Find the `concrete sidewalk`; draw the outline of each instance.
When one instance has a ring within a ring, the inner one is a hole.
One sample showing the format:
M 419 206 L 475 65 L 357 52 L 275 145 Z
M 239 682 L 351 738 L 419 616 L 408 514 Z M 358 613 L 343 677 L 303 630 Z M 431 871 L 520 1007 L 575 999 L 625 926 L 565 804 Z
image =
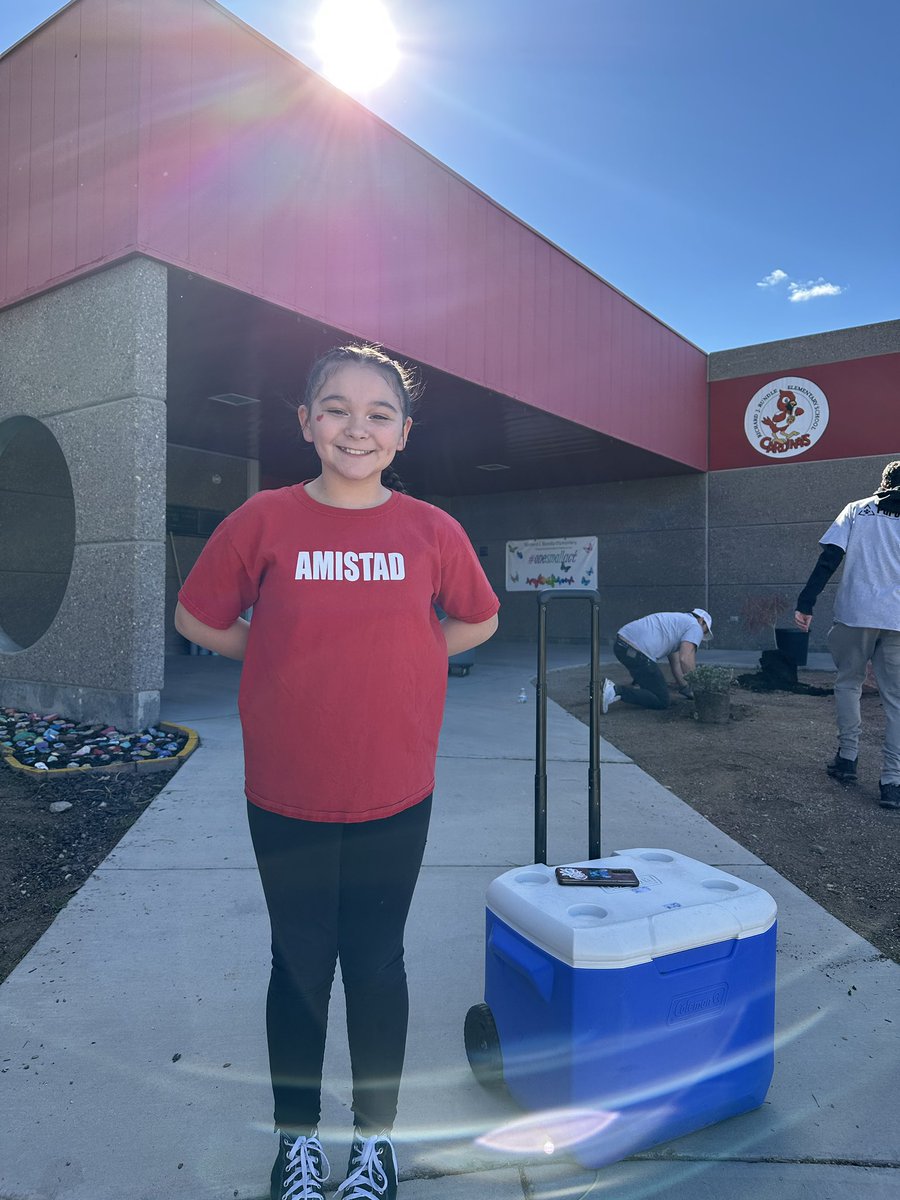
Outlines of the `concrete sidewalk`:
M 412 1016 L 407 1066 L 396 1133 L 403 1177 L 401 1200 L 544 1200 L 606 1195 L 701 1200 L 885 1198 L 896 1194 L 899 1143 L 897 1094 L 900 969 L 607 744 L 603 756 L 603 850 L 662 845 L 723 868 L 771 891 L 779 906 L 777 1046 L 775 1080 L 762 1108 L 594 1173 L 561 1158 L 508 1159 L 483 1148 L 475 1139 L 520 1115 L 513 1105 L 485 1094 L 469 1072 L 461 1039 L 465 1012 L 482 997 L 484 890 L 494 875 L 532 859 L 533 705 L 515 702 L 534 674 L 534 648 L 498 643 L 481 648 L 472 675 L 450 681 L 431 837 L 407 933 Z M 274 1148 L 264 1032 L 269 930 L 245 822 L 236 698 L 238 667 L 226 660 L 204 656 L 169 662 L 163 716 L 198 729 L 202 744 L 0 989 L 0 1200 L 264 1200 Z M 584 858 L 586 728 L 551 703 L 548 721 L 551 764 L 549 858 L 556 862 Z M 326 1063 L 322 1136 L 338 1180 L 342 1177 L 350 1131 L 349 1072 L 337 986 Z M 585 661 L 584 648 L 553 647 L 550 667 Z M 730 657 L 751 669 L 758 655 Z

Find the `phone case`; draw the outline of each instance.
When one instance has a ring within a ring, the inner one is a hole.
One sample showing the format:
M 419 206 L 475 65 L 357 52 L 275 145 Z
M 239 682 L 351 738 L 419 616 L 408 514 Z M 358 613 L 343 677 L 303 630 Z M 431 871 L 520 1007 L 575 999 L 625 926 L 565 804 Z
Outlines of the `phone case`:
M 559 884 L 567 886 L 637 887 L 641 883 L 633 870 L 624 868 L 565 866 L 556 868 L 556 877 Z

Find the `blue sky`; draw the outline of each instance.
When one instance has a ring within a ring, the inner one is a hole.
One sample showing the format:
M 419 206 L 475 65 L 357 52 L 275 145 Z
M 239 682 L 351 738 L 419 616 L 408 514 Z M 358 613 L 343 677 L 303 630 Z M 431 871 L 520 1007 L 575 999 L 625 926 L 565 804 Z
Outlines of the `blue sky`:
M 898 153 L 900 4 L 893 0 L 495 0 L 386 0 L 404 55 L 394 79 L 365 99 L 373 111 L 705 351 L 900 318 L 900 157 Z M 320 0 L 226 0 L 225 7 L 315 68 L 310 26 Z M 6 48 L 60 7 L 58 0 L 1 0 L 0 48 Z

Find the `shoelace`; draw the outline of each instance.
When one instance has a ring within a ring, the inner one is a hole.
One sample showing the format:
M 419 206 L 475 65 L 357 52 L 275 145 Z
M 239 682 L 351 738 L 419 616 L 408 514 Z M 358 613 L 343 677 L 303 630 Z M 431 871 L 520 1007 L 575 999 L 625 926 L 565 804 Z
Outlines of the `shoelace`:
M 397 1166 L 396 1158 L 392 1143 L 388 1138 L 376 1135 L 353 1143 L 360 1148 L 351 1158 L 352 1172 L 340 1186 L 338 1193 L 340 1200 L 373 1200 L 386 1195 L 389 1181 L 378 1154 L 377 1146 L 379 1142 L 390 1150 L 396 1178 Z
M 296 1139 L 287 1155 L 285 1173 L 283 1184 L 282 1200 L 323 1200 L 323 1191 L 322 1184 L 330 1177 L 330 1164 L 317 1137 L 301 1137 Z

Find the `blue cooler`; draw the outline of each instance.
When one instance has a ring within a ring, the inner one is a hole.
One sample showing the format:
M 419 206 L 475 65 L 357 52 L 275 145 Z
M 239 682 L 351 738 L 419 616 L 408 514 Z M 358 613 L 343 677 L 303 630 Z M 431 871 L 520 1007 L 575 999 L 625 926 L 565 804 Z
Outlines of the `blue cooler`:
M 560 886 L 552 868 L 542 863 L 513 869 L 494 880 L 487 892 L 485 990 L 485 1014 L 494 1022 L 499 1043 L 498 1074 L 521 1106 L 537 1113 L 544 1149 L 567 1147 L 583 1166 L 594 1168 L 761 1105 L 773 1074 L 776 904 L 763 889 L 668 849 L 631 849 L 589 864 L 632 868 L 640 887 Z

